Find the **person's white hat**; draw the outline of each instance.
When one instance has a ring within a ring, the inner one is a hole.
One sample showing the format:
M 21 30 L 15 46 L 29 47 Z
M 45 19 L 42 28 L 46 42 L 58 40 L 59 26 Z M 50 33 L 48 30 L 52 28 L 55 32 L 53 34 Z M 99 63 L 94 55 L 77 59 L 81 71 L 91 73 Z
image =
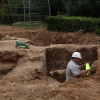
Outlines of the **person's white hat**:
M 78 58 L 82 59 L 81 54 L 78 52 L 74 52 L 72 55 L 72 57 Z

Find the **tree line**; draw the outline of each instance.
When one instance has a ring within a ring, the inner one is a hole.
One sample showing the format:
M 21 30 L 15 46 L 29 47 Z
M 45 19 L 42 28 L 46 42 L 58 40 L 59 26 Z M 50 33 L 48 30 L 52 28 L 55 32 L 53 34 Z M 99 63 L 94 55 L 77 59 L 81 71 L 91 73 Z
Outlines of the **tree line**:
M 100 12 L 99 14 L 100 6 L 100 0 L 49 0 L 50 1 L 51 15 L 56 15 L 58 14 L 72 16 L 78 16 L 93 17 L 100 17 Z M 35 6 L 31 6 L 31 10 L 38 9 L 37 5 L 38 5 L 42 6 L 40 5 L 44 3 L 44 2 L 48 2 L 48 0 L 30 0 L 31 1 L 31 5 L 33 5 Z M 3 2 L 6 3 L 9 1 L 10 1 L 11 4 L 15 4 L 13 6 L 17 9 L 18 7 L 23 6 L 23 0 L 6 0 L 2 0 L 2 4 Z M 24 0 L 27 5 L 29 2 L 29 0 L 25 0 Z M 44 6 L 48 6 L 46 5 L 48 4 L 44 5 Z
M 51 6 L 51 14 L 54 15 L 60 14 L 64 15 L 73 16 L 78 16 L 93 17 L 100 17 L 100 12 L 99 14 L 100 6 L 100 0 L 50 0 Z
M 39 18 L 40 16 L 44 18 L 47 14 L 49 15 L 48 1 L 50 1 L 51 15 L 54 16 L 59 14 L 60 15 L 74 16 L 95 17 L 100 17 L 100 12 L 99 14 L 100 6 L 100 0 L 24 0 L 25 4 L 25 6 L 27 6 L 29 5 L 29 1 L 31 1 L 31 6 L 30 4 L 31 8 L 31 13 L 32 17 L 38 16 Z M 11 7 L 12 11 L 13 14 L 23 14 L 24 10 L 23 5 L 23 0 L 6 0 L 1 0 L 0 3 L 2 3 L 2 9 L 0 9 L 0 20 L 1 18 L 0 22 L 3 21 L 4 18 L 5 22 L 7 22 L 6 20 L 7 18 L 9 22 L 9 16 L 11 16 L 11 12 L 10 8 Z M 26 9 L 26 13 L 28 13 L 29 10 L 26 8 L 28 7 L 24 8 Z M 10 7 L 9 6 L 9 5 L 8 1 L 10 1 Z M 41 16 L 41 15 L 45 15 L 45 16 Z M 14 16 L 16 17 L 18 15 Z

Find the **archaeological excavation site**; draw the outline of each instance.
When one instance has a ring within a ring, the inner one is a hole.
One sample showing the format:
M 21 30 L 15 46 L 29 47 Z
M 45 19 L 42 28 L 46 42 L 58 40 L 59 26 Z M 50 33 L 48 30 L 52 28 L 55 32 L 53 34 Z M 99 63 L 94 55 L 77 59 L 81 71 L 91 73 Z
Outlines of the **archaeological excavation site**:
M 100 36 L 87 32 L 85 33 L 81 30 L 71 33 L 61 32 L 63 33 L 48 31 L 45 27 L 41 27 L 38 29 L 26 29 L 12 26 L 8 26 L 0 25 L 0 100 L 100 100 Z M 90 73 L 88 76 L 82 77 L 78 79 L 77 78 L 73 78 L 66 82 L 66 69 L 67 63 L 71 60 L 71 56 L 74 51 L 80 52 L 82 56 L 82 59 L 79 64 L 80 65 L 87 62 L 90 64 L 91 70 L 90 68 Z M 24 45 L 22 46 L 16 46 L 16 41 L 20 41 L 26 44 L 29 47 L 25 48 Z

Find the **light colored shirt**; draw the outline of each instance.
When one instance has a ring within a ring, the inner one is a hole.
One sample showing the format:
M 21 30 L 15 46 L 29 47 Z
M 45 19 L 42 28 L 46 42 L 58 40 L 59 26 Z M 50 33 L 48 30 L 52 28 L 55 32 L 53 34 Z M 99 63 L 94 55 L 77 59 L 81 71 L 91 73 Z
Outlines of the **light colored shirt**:
M 79 65 L 72 60 L 68 63 L 66 70 L 66 81 L 67 81 L 71 78 L 72 78 L 80 73 Z

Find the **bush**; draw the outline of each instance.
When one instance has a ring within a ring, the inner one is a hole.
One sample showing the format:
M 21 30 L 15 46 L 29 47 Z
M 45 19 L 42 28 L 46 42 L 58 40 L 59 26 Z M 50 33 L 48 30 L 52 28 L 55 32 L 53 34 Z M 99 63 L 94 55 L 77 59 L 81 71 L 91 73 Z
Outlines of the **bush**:
M 12 20 L 11 15 L 5 15 L 1 13 L 3 12 L 0 12 L 0 23 L 3 24 L 12 24 Z
M 99 28 L 100 26 L 100 18 L 94 18 L 95 22 L 96 23 Z
M 99 35 L 100 35 L 100 27 L 96 26 L 98 27 L 96 27 L 94 32 Z
M 100 23 L 97 21 L 98 20 L 90 17 L 76 17 L 72 16 L 74 17 L 60 16 L 49 16 L 51 17 L 46 17 L 46 19 L 45 19 L 47 23 L 47 26 L 48 30 L 61 31 L 71 32 L 80 30 L 81 29 L 85 31 L 92 32 L 94 32 L 96 27 L 96 26 L 100 25 Z
M 3 24 L 12 24 L 13 22 L 12 23 L 12 19 L 11 15 L 2 15 L 3 19 L 2 17 L 3 20 L 2 21 Z

